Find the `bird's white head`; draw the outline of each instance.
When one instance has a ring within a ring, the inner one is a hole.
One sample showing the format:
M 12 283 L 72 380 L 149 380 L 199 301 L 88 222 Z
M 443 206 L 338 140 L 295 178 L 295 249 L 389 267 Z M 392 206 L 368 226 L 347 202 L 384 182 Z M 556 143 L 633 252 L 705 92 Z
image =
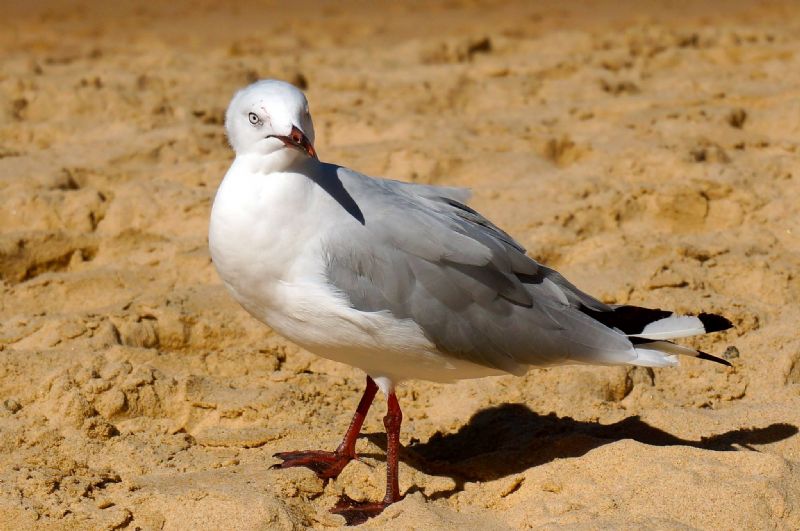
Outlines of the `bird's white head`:
M 287 162 L 298 156 L 317 158 L 316 152 L 313 146 L 314 138 L 314 131 L 307 100 L 303 92 L 291 84 L 277 80 L 260 80 L 240 90 L 235 94 L 228 107 L 225 119 L 226 132 L 230 143 L 237 155 L 254 154 L 261 155 L 282 154 Z

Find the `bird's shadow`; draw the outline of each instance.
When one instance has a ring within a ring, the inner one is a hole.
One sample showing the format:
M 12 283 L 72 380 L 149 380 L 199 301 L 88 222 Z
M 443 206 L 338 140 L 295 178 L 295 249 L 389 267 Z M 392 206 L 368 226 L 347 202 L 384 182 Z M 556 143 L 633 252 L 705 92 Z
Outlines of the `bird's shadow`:
M 598 447 L 621 440 L 630 439 L 653 446 L 684 446 L 716 451 L 756 450 L 752 445 L 773 443 L 794 436 L 799 430 L 795 425 L 777 422 L 761 428 L 743 428 L 694 440 L 683 439 L 646 423 L 637 416 L 628 417 L 617 423 L 606 425 L 578 420 L 553 414 L 539 415 L 522 404 L 505 404 L 480 411 L 455 433 L 443 434 L 437 432 L 426 442 L 412 441 L 401 450 L 401 458 L 406 464 L 428 475 L 452 477 L 456 486 L 450 490 L 428 493 L 418 487 L 412 487 L 409 492 L 420 491 L 429 499 L 447 498 L 462 490 L 466 482 L 496 480 L 560 458 L 578 457 Z M 386 439 L 384 433 L 364 434 L 373 443 L 386 450 Z M 365 454 L 380 459 L 382 456 Z

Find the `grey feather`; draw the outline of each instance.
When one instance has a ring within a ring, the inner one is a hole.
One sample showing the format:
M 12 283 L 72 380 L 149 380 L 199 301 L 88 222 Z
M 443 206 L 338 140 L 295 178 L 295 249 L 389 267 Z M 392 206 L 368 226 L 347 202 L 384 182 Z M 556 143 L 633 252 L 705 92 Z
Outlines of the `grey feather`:
M 588 363 L 625 363 L 636 357 L 629 339 L 580 311 L 581 305 L 600 311 L 610 311 L 608 306 L 581 291 L 556 272 L 525 255 L 525 247 L 464 203 L 468 193 L 459 189 L 414 185 L 388 180 L 376 180 L 343 168 L 336 168 L 337 177 L 363 213 L 364 224 L 343 216 L 341 224 L 331 228 L 326 241 L 326 262 L 328 279 L 357 309 L 366 312 L 389 311 L 396 317 L 415 321 L 429 339 L 444 354 L 520 375 L 528 365 L 544 366 L 567 362 Z

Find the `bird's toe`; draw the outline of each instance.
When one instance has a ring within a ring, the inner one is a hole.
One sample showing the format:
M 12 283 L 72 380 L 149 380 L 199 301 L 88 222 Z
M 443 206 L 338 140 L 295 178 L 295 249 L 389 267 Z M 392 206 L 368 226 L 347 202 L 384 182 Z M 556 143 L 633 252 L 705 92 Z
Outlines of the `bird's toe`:
M 326 480 L 336 478 L 344 468 L 355 456 L 350 456 L 342 453 L 316 450 L 310 450 L 306 451 L 298 451 L 282 452 L 274 454 L 275 458 L 281 459 L 281 462 L 275 464 L 270 468 L 277 469 L 282 469 L 296 467 L 305 467 L 311 470 L 321 479 Z

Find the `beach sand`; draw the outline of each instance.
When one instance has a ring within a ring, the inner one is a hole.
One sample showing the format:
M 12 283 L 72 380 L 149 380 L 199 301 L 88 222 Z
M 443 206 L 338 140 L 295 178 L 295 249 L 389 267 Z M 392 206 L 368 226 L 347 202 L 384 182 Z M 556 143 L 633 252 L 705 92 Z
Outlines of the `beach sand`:
M 400 486 L 406 497 L 363 527 L 385 529 L 799 529 L 800 511 L 800 9 L 794 2 L 442 2 L 376 3 L 246 2 L 229 8 L 204 1 L 154 4 L 47 1 L 0 7 L 0 529 L 269 529 L 336 528 L 345 522 L 327 511 L 342 492 L 356 499 L 379 499 L 384 489 L 383 397 L 378 398 L 357 447 L 363 457 L 326 486 L 307 469 L 271 470 L 275 451 L 336 447 L 363 390 L 364 374 L 301 351 L 246 314 L 222 287 L 207 253 L 207 222 L 215 190 L 232 159 L 221 118 L 234 90 L 260 78 L 283 78 L 308 90 L 321 158 L 368 173 L 409 181 L 472 187 L 475 207 L 513 235 L 535 256 L 605 302 L 722 313 L 735 322 L 735 329 L 685 342 L 731 360 L 733 368 L 686 358 L 679 368 L 563 367 L 445 385 L 409 381 L 397 391 L 404 412 Z

